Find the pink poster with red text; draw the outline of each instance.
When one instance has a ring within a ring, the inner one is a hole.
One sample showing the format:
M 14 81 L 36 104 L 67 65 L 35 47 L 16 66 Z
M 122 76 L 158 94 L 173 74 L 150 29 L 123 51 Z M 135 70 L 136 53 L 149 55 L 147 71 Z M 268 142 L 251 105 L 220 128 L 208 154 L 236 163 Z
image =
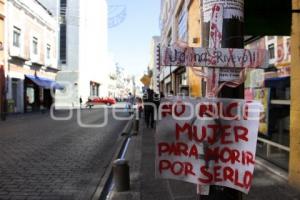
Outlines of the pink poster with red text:
M 217 185 L 229 187 L 243 192 L 247 194 L 252 184 L 259 119 L 259 114 L 262 107 L 259 102 L 230 99 L 194 99 L 186 97 L 183 99 L 176 99 L 175 97 L 163 100 L 158 113 L 159 117 L 156 133 L 156 177 L 160 178 L 173 179 L 184 181 L 201 185 Z

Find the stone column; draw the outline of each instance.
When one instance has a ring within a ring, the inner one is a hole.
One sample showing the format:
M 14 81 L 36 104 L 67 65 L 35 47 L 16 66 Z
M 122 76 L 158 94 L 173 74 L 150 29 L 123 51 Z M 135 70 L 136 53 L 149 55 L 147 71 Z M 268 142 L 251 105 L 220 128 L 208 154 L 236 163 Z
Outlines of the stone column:
M 291 90 L 290 125 L 290 147 L 289 170 L 289 181 L 291 185 L 300 189 L 300 89 L 299 91 L 300 85 L 300 0 L 292 0 L 292 22 L 291 45 Z

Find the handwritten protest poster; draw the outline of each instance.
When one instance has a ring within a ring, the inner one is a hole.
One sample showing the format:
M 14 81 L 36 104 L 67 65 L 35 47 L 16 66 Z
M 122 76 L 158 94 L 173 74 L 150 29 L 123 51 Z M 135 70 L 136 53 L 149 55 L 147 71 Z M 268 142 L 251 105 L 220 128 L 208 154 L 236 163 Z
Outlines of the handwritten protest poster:
M 156 176 L 159 178 L 174 179 L 202 185 L 217 185 L 229 187 L 247 193 L 251 186 L 255 161 L 255 154 L 258 130 L 259 114 L 261 108 L 261 104 L 257 102 L 247 102 L 243 100 L 227 99 L 194 99 L 186 97 L 183 101 L 173 98 L 163 100 L 161 104 L 159 114 L 161 118 L 158 122 L 156 136 Z
M 206 48 L 193 48 L 171 47 L 162 47 L 161 54 L 161 66 L 181 66 L 200 67 L 204 66 L 208 67 L 229 68 L 247 68 L 245 67 L 254 68 L 265 67 L 269 64 L 267 63 L 268 53 L 266 49 L 246 49 Z

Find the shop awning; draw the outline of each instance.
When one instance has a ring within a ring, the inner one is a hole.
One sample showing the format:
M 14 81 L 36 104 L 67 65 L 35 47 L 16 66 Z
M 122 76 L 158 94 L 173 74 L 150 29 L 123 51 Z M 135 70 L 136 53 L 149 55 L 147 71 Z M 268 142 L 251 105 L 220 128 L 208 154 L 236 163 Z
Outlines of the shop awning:
M 39 86 L 45 89 L 57 89 L 61 90 L 65 88 L 64 87 L 55 81 L 50 79 L 40 77 L 33 75 L 25 75 L 25 77 L 29 79 Z
M 287 77 L 278 77 L 270 78 L 265 80 L 265 87 L 272 88 L 285 88 L 290 86 L 290 76 L 285 76 Z

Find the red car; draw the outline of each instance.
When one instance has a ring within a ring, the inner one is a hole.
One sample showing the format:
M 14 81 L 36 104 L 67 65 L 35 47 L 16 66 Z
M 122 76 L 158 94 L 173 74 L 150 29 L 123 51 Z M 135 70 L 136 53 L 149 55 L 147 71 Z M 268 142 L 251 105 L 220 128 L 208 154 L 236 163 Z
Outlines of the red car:
M 113 98 L 109 98 L 111 97 L 105 98 L 95 97 L 91 99 L 91 103 L 96 104 L 102 104 L 111 105 L 116 104 L 116 100 Z

